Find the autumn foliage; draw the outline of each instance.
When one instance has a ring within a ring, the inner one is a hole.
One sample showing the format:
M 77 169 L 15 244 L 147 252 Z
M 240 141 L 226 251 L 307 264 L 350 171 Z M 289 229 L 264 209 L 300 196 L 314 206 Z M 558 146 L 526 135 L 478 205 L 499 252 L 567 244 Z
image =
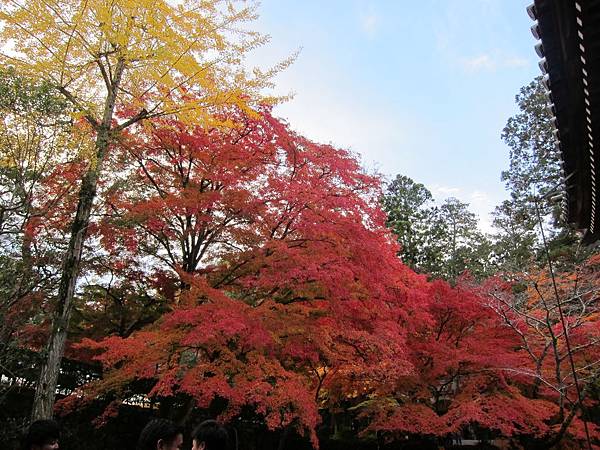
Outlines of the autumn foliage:
M 531 160 L 511 136 L 521 122 L 510 122 L 504 134 L 513 150 L 510 173 L 504 174 L 513 190 L 511 202 L 504 202 L 496 223 L 511 230 L 490 260 L 490 243 L 465 204 L 453 198 L 437 209 L 427 188 L 399 175 L 383 201 L 382 177 L 366 172 L 352 152 L 307 139 L 271 112 L 281 97 L 264 96 L 274 76 L 292 62 L 293 56 L 266 70 L 244 68 L 244 57 L 269 38 L 244 27 L 256 17 L 252 2 L 139 0 L 26 0 L 0 2 L 0 59 L 5 67 L 0 72 L 0 406 L 15 390 L 33 394 L 32 418 L 89 417 L 96 428 L 110 427 L 133 409 L 188 425 L 208 416 L 277 436 L 282 450 L 290 435 L 317 449 L 321 440 L 351 438 L 376 441 L 377 447 L 413 441 L 441 446 L 461 437 L 495 441 L 510 448 L 600 448 L 599 412 L 600 386 L 600 255 L 544 266 L 534 263 L 534 234 L 526 171 Z M 514 227 L 513 217 L 526 217 L 523 232 Z M 525 149 L 530 150 L 530 125 L 524 127 Z M 501 274 L 490 276 L 491 272 L 504 257 Z
M 465 275 L 454 285 L 415 274 L 398 259 L 396 242 L 384 225 L 385 218 L 379 206 L 380 180 L 364 173 L 356 159 L 346 151 L 313 142 L 293 132 L 265 108 L 250 116 L 237 108 L 219 111 L 218 121 L 236 125 L 210 128 L 186 124 L 171 118 L 157 119 L 132 128 L 111 150 L 106 160 L 112 176 L 103 184 L 89 236 L 95 247 L 85 265 L 91 280 L 77 306 L 82 312 L 71 334 L 69 355 L 102 363 L 103 377 L 84 385 L 57 405 L 61 414 L 71 414 L 88 404 L 103 402 L 106 412 L 96 420 L 98 427 L 118 418 L 120 404 L 146 405 L 185 422 L 199 410 L 210 410 L 225 421 L 252 414 L 272 430 L 292 428 L 318 446 L 317 432 L 325 414 L 330 422 L 341 414 L 352 417 L 364 437 L 376 434 L 387 440 L 415 436 L 441 439 L 486 431 L 487 436 L 543 442 L 566 438 L 579 443 L 584 437 L 573 388 L 564 367 L 564 398 L 554 393 L 546 379 L 555 370 L 550 353 L 540 364 L 539 354 L 559 324 L 554 314 L 551 327 L 541 331 L 529 317 L 542 321 L 546 310 L 533 294 L 547 291 L 549 279 L 542 273 L 526 296 L 525 317 L 506 305 L 514 300 L 513 285 L 493 279 L 481 286 Z M 595 307 L 595 259 L 585 265 L 585 316 L 572 317 L 572 345 L 581 350 L 576 358 L 583 377 L 595 377 L 597 323 L 588 308 Z M 60 227 L 51 214 L 37 222 L 36 234 L 59 233 Z M 572 275 L 558 281 L 567 293 Z M 564 358 L 564 349 L 559 336 L 558 353 Z
M 167 116 L 135 124 L 111 147 L 105 161 L 109 175 L 101 182 L 88 233 L 90 243 L 84 259 L 86 280 L 77 299 L 77 311 L 67 348 L 68 357 L 102 364 L 102 377 L 81 385 L 56 406 L 60 415 L 76 414 L 84 408 L 100 404 L 105 412 L 94 420 L 99 428 L 118 419 L 121 405 L 138 405 L 186 422 L 199 411 L 209 411 L 224 421 L 252 417 L 270 430 L 292 430 L 319 446 L 318 432 L 341 417 L 350 418 L 360 435 L 389 441 L 417 437 L 441 441 L 453 436 L 501 437 L 525 445 L 579 445 L 585 441 L 584 419 L 594 439 L 598 431 L 585 415 L 577 396 L 557 306 L 564 306 L 572 353 L 586 410 L 594 406 L 600 338 L 597 317 L 597 257 L 585 262 L 579 269 L 554 276 L 543 271 L 530 274 L 523 287 L 495 278 L 479 284 L 465 274 L 454 285 L 414 273 L 397 258 L 398 247 L 380 208 L 380 179 L 363 171 L 355 157 L 347 151 L 309 141 L 272 116 L 268 106 L 249 114 L 236 107 L 214 110 L 216 126 L 192 125 Z M 41 181 L 35 202 L 45 211 L 27 224 L 29 239 L 61 242 L 65 216 L 74 213 L 76 182 L 83 165 L 67 160 Z M 28 329 L 29 336 L 46 333 L 46 321 Z M 41 339 L 22 339 L 22 344 L 39 349 Z
M 97 239 L 104 249 L 103 266 L 122 284 L 138 283 L 141 272 L 155 295 L 161 296 L 168 310 L 157 322 L 130 335 L 108 337 L 96 343 L 85 341 L 85 347 L 103 350 L 99 357 L 106 369 L 105 378 L 91 387 L 95 393 L 108 391 L 124 402 L 132 395 L 131 383 L 148 379 L 147 390 L 138 392 L 154 399 L 184 394 L 199 408 L 207 408 L 215 398 L 227 400 L 222 417 L 233 417 L 248 405 L 263 416 L 269 429 L 293 425 L 314 437 L 320 403 L 336 401 L 327 386 L 343 385 L 342 397 L 350 390 L 368 392 L 375 381 L 406 375 L 411 369 L 406 353 L 403 306 L 407 288 L 422 281 L 398 262 L 392 238 L 383 226 L 384 217 L 378 207 L 378 179 L 362 173 L 356 160 L 344 151 L 313 143 L 295 134 L 265 111 L 254 119 L 233 111 L 229 113 L 239 126 L 232 129 L 203 129 L 168 120 L 153 123 L 130 134 L 111 156 L 115 173 L 127 176 L 127 184 L 117 178 L 106 190 L 104 218 L 97 223 Z

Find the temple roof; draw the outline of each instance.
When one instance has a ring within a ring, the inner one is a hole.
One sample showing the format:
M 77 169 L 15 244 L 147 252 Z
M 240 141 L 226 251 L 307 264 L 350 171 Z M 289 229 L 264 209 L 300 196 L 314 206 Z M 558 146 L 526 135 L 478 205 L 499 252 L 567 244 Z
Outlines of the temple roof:
M 530 17 L 537 22 L 531 28 L 534 37 L 540 41 L 534 48 L 541 59 L 539 64 L 543 73 L 553 115 L 556 142 L 563 162 L 564 188 L 563 211 L 566 220 L 578 229 L 584 231 L 584 242 L 591 243 L 600 239 L 600 85 L 600 0 L 536 0 L 527 9 Z

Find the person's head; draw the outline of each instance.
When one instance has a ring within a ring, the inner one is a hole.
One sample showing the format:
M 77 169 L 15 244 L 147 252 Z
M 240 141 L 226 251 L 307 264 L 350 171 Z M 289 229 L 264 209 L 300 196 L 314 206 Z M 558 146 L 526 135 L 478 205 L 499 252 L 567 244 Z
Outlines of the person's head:
M 191 450 L 226 450 L 228 443 L 228 435 L 227 431 L 224 427 L 214 420 L 206 420 L 198 425 L 194 430 L 192 434 L 193 445 Z
M 32 422 L 23 438 L 22 447 L 23 450 L 55 450 L 59 449 L 59 444 L 60 430 L 58 424 L 53 420 L 37 420 L 37 421 Z
M 146 425 L 140 434 L 137 445 L 137 450 L 179 450 L 183 442 L 183 428 L 175 425 L 172 421 L 165 419 L 154 419 Z

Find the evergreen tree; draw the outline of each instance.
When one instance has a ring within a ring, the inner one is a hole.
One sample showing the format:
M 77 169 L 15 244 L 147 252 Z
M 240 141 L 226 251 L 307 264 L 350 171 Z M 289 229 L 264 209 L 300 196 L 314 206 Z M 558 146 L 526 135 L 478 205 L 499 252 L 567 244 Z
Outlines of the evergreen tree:
M 532 261 L 545 264 L 543 243 L 540 225 L 544 227 L 550 256 L 569 266 L 570 262 L 583 261 L 587 253 L 579 248 L 577 235 L 561 217 L 561 207 L 558 199 L 562 190 L 560 158 L 553 134 L 552 115 L 548 107 L 548 98 L 540 76 L 522 88 L 515 99 L 520 112 L 508 119 L 501 136 L 510 149 L 510 161 L 509 168 L 502 172 L 501 179 L 505 182 L 510 198 L 497 207 L 494 213 L 494 224 L 499 231 L 495 238 L 495 251 L 498 256 L 501 268 L 505 271 L 521 271 L 526 269 Z
M 389 184 L 386 192 L 382 199 L 383 208 L 388 213 L 387 225 L 395 234 L 401 246 L 400 255 L 404 263 L 416 270 L 420 270 L 425 266 L 431 265 L 431 261 L 436 259 L 434 249 L 430 244 L 431 236 L 430 231 L 435 213 L 432 194 L 423 184 L 419 183 L 404 175 L 397 175 L 395 179 Z
M 398 175 L 389 186 L 382 200 L 383 207 L 388 215 L 387 225 L 396 235 L 401 247 L 400 256 L 405 263 L 417 271 L 428 274 L 435 278 L 454 280 L 465 271 L 469 271 L 478 278 L 490 275 L 492 269 L 490 261 L 491 242 L 478 228 L 478 218 L 468 209 L 469 205 L 454 198 L 449 198 L 439 207 L 435 206 L 432 194 L 423 184 L 418 183 L 406 176 Z
M 470 205 L 452 197 L 445 200 L 438 212 L 433 230 L 433 235 L 442 257 L 442 263 L 439 268 L 431 267 L 431 273 L 438 273 L 443 279 L 454 280 L 463 273 L 467 271 L 479 278 L 491 275 L 492 269 L 490 256 L 491 244 L 488 238 L 479 229 L 477 216 L 468 209 Z

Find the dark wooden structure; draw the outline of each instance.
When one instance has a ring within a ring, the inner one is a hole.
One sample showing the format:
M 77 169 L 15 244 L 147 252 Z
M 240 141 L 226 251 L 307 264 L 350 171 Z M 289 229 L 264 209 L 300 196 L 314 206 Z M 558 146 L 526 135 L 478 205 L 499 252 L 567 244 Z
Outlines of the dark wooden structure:
M 530 17 L 537 22 L 531 27 L 534 37 L 540 41 L 535 48 L 541 59 L 539 65 L 545 76 L 545 81 L 554 118 L 556 142 L 562 158 L 565 183 L 564 189 L 563 210 L 567 221 L 584 232 L 584 242 L 591 243 L 600 239 L 600 66 L 600 0 L 536 0 L 527 9 Z

